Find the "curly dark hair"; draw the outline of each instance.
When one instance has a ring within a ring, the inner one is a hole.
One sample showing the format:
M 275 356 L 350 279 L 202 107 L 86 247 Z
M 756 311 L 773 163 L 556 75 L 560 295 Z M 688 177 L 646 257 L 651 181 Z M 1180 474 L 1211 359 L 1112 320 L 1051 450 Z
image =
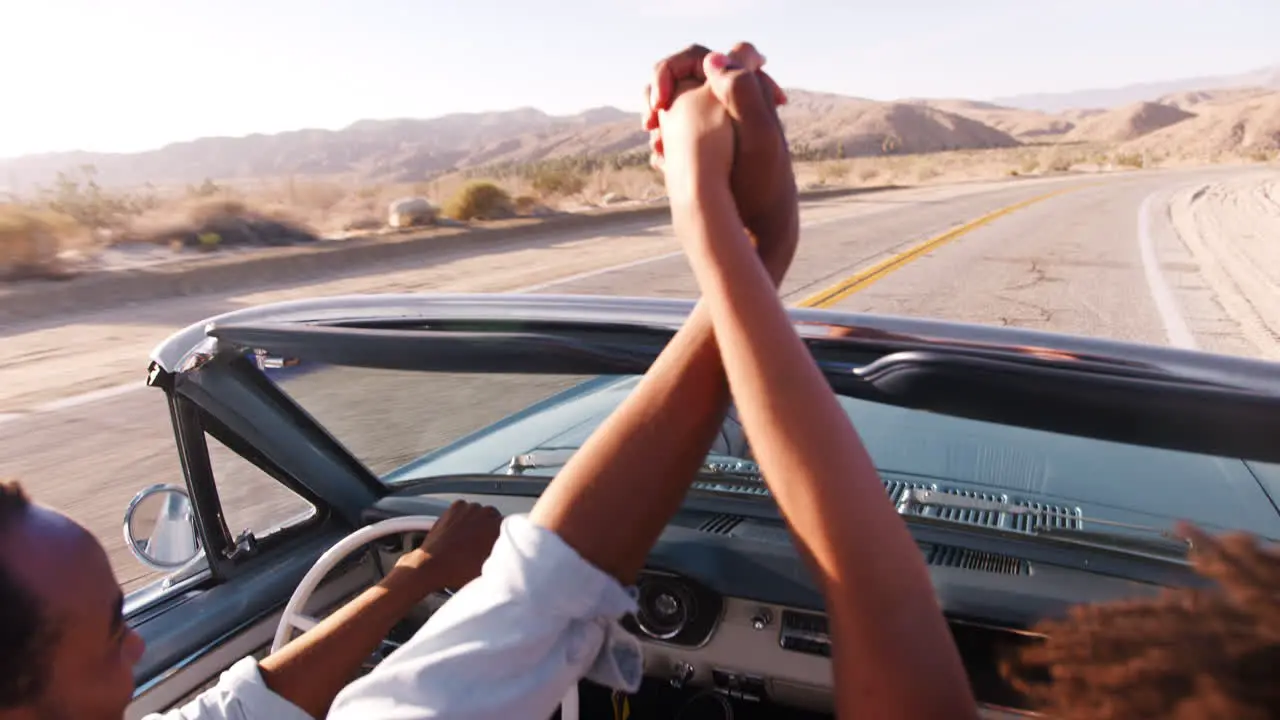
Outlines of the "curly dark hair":
M 1280 553 L 1273 547 L 1261 548 L 1253 536 L 1238 532 L 1215 539 L 1192 527 L 1180 531 L 1195 544 L 1191 556 L 1196 572 L 1216 582 L 1214 588 L 1202 589 L 1183 588 L 1166 590 L 1154 598 L 1076 607 L 1063 619 L 1042 622 L 1036 629 L 1047 636 L 1046 642 L 1022 649 L 1016 659 L 1004 667 L 1006 676 L 1046 714 L 1066 720 L 1135 720 L 1140 718 L 1262 720 L 1280 717 L 1280 594 Z
M 5 651 L 0 654 L 0 709 L 17 707 L 27 704 L 40 695 L 43 690 L 46 662 L 46 650 L 54 636 L 52 624 L 46 614 L 42 612 L 38 601 L 0 561 L 0 642 Z M 7 537 L 30 506 L 30 501 L 19 483 L 0 480 L 0 542 L 9 542 Z

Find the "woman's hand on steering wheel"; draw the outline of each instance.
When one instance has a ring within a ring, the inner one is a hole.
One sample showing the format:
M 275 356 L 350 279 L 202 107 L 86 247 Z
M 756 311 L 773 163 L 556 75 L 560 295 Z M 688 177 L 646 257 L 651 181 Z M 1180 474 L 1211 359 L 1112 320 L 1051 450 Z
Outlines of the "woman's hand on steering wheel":
M 430 531 L 421 546 L 403 555 L 396 563 L 394 572 L 414 577 L 424 589 L 424 595 L 445 588 L 455 591 L 479 576 L 483 564 L 490 554 L 499 535 L 503 516 L 496 508 L 459 500 L 454 502 L 440 517 Z

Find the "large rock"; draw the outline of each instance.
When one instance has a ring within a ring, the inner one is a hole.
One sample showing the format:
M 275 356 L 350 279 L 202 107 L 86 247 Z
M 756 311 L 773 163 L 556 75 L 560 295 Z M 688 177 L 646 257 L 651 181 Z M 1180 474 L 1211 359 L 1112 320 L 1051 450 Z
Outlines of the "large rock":
M 397 200 L 389 204 L 388 215 L 388 225 L 393 228 L 404 228 L 428 225 L 435 223 L 438 211 L 426 198 L 418 197 L 410 197 Z

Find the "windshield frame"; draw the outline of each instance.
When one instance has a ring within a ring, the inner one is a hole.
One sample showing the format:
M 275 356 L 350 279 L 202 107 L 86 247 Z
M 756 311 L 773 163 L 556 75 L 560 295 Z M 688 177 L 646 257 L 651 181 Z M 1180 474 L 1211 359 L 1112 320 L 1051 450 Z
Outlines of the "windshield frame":
M 1267 377 L 1224 379 L 1184 375 L 1167 368 L 1035 352 L 1006 347 L 990 349 L 959 345 L 904 351 L 900 337 L 810 337 L 804 341 L 836 393 L 880 403 L 1014 426 L 1138 445 L 1265 462 L 1280 462 L 1280 446 L 1266 429 L 1280 423 L 1280 364 L 1262 363 Z M 207 332 L 221 347 L 256 353 L 260 363 L 300 356 L 316 362 L 371 368 L 472 373 L 536 373 L 596 375 L 643 374 L 673 334 L 670 329 L 641 324 L 504 321 L 413 322 L 411 327 L 388 320 L 371 327 L 343 324 L 256 323 L 209 326 Z

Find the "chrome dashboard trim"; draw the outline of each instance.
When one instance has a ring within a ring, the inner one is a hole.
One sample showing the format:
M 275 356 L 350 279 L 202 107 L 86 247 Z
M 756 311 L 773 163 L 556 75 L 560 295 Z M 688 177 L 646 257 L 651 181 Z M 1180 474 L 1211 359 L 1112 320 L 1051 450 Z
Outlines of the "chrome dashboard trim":
M 1025 629 L 1002 626 L 993 623 L 947 617 L 946 621 L 951 624 L 955 624 L 1000 632 L 1041 639 L 1048 638 L 1045 634 Z
M 1001 716 L 1011 716 L 1021 718 L 1047 718 L 1048 716 L 1040 712 L 1007 707 L 990 703 L 979 702 L 977 705 L 980 713 L 984 711 L 991 713 L 997 713 Z

